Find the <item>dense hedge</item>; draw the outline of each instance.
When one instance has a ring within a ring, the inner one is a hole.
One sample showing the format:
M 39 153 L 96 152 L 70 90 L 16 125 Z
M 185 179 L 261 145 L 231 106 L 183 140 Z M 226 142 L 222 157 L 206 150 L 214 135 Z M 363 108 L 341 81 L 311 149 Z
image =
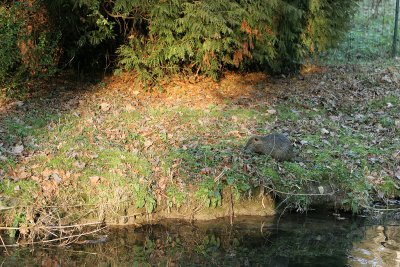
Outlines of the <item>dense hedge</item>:
M 22 79 L 29 76 L 47 75 L 52 74 L 56 71 L 60 54 L 61 54 L 61 47 L 59 41 L 62 33 L 55 29 L 49 21 L 46 8 L 42 5 L 41 1 L 25 0 L 27 1 L 4 1 L 0 6 L 0 83 L 9 80 Z
M 296 70 L 306 56 L 336 44 L 348 27 L 357 0 L 230 0 L 204 0 L 198 1 L 176 0 L 24 0 L 22 1 L 6 1 L 10 4 L 0 4 L 0 21 L 6 21 L 11 29 L 0 30 L 0 37 L 6 37 L 8 45 L 0 47 L 0 66 L 7 66 L 1 71 L 14 69 L 16 64 L 25 64 L 20 55 L 12 55 L 12 60 L 3 55 L 10 50 L 15 52 L 20 36 L 24 16 L 18 16 L 10 27 L 10 14 L 26 8 L 21 3 L 35 3 L 42 8 L 35 12 L 42 12 L 43 8 L 47 10 L 49 27 L 44 28 L 31 38 L 37 41 L 45 35 L 48 40 L 41 43 L 49 50 L 62 51 L 61 63 L 100 62 L 107 56 L 119 70 L 136 70 L 142 78 L 151 81 L 168 74 L 184 71 L 210 75 L 216 79 L 224 69 L 258 69 L 276 72 L 284 72 Z M 44 62 L 38 62 L 46 66 L 58 61 L 58 56 Z M 58 49 L 53 45 L 58 42 Z

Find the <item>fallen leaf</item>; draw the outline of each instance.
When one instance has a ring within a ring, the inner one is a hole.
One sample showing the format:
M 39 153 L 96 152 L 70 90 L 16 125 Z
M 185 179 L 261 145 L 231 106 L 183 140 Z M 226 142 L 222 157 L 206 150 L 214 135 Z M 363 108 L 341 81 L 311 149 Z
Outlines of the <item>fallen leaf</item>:
M 153 141 L 148 139 L 148 141 L 147 139 L 144 143 L 144 146 L 146 149 L 153 145 Z
M 307 145 L 308 143 L 308 141 L 304 140 L 300 140 L 300 144 L 303 145 Z
M 73 167 L 74 166 L 78 168 L 81 169 L 85 168 L 86 164 L 87 163 L 77 161 L 73 163 Z
M 57 184 L 54 183 L 54 182 L 47 180 L 48 181 L 43 181 L 42 184 L 42 190 L 44 194 L 50 196 L 57 188 Z
M 12 148 L 11 153 L 14 155 L 18 155 L 22 154 L 22 153 L 24 150 L 24 146 L 22 145 L 16 145 L 16 146 Z
M 331 146 L 331 143 L 327 140 L 323 139 L 322 142 L 327 145 L 330 146 Z
M 382 81 L 389 83 L 392 83 L 392 81 L 388 75 L 386 75 L 382 77 L 381 80 Z
M 207 175 L 209 175 L 211 173 L 212 169 L 208 167 L 204 167 L 206 168 L 201 169 L 200 174 Z
M 162 192 L 163 191 L 164 191 L 168 183 L 168 178 L 166 177 L 161 177 L 158 181 L 158 186 Z
M 324 190 L 325 191 L 323 186 L 318 186 L 318 189 L 320 194 L 324 194 Z
M 47 168 L 42 172 L 42 176 L 46 179 L 48 179 L 53 172 L 53 171 Z
M 395 173 L 395 177 L 396 179 L 400 180 L 400 167 L 398 167 Z
M 51 179 L 57 184 L 61 183 L 62 180 L 59 174 L 55 173 L 54 172 L 51 176 Z
M 330 133 L 327 129 L 323 128 L 321 130 L 322 135 L 323 134 L 329 134 Z
M 105 112 L 110 110 L 111 105 L 108 103 L 104 102 L 100 104 L 100 107 L 102 111 L 106 111 Z
M 15 105 L 20 108 L 21 107 L 25 104 L 23 101 L 17 101 L 16 100 Z
M 18 173 L 18 178 L 21 179 L 25 179 L 31 176 L 31 173 L 25 171 L 21 171 L 23 172 Z
M 93 185 L 95 185 L 99 183 L 100 179 L 100 177 L 98 176 L 91 176 L 90 178 L 89 176 L 90 183 Z
M 127 104 L 125 107 L 125 111 L 130 112 L 135 111 L 135 107 L 130 104 Z

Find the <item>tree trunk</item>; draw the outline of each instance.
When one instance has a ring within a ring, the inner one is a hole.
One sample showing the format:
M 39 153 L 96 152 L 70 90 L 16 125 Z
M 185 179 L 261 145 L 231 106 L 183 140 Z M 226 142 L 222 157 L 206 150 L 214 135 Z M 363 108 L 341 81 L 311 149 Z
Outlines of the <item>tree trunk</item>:
M 392 57 L 395 57 L 397 52 L 397 46 L 398 24 L 398 20 L 399 8 L 399 4 L 400 0 L 396 0 L 395 20 L 394 32 L 393 41 L 392 53 Z

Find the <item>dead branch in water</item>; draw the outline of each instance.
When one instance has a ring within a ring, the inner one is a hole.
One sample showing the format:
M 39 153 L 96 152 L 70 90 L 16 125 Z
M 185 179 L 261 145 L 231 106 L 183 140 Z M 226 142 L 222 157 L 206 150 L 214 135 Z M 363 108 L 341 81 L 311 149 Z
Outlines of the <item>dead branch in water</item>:
M 80 228 L 88 226 L 97 225 L 104 223 L 102 222 L 91 222 L 93 223 L 80 224 L 70 225 L 52 226 L 31 226 L 23 228 L 25 229 L 63 229 L 72 228 L 76 228 L 80 227 Z M 18 227 L 8 227 L 0 226 L 0 230 L 19 230 L 22 228 Z
M 5 244 L 0 235 L 0 240 L 2 244 L 0 247 L 17 247 L 23 245 L 32 244 L 46 244 L 56 242 L 60 242 L 59 246 L 64 246 L 69 244 L 78 242 L 79 238 L 93 234 L 103 230 L 108 226 L 98 227 L 104 223 L 102 222 L 93 222 L 89 223 L 70 225 L 53 225 L 47 226 L 39 225 L 35 225 L 27 227 L 10 227 L 0 226 L 0 230 L 18 231 L 21 233 L 29 232 L 29 238 L 19 243 L 8 245 Z M 87 232 L 79 233 L 83 229 L 82 228 L 95 227 L 98 229 L 92 230 Z M 42 240 L 33 241 L 38 238 Z

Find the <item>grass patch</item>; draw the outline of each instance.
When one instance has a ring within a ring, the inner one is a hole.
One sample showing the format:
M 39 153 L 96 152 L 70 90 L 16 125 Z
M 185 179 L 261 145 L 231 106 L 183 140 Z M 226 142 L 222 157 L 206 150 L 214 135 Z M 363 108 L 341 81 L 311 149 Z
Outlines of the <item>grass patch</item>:
M 21 206 L 33 204 L 34 200 L 34 194 L 39 188 L 35 181 L 29 180 L 12 181 L 8 180 L 0 180 L 0 193 L 5 196 L 6 200 L 14 202 L 14 206 L 16 203 Z

